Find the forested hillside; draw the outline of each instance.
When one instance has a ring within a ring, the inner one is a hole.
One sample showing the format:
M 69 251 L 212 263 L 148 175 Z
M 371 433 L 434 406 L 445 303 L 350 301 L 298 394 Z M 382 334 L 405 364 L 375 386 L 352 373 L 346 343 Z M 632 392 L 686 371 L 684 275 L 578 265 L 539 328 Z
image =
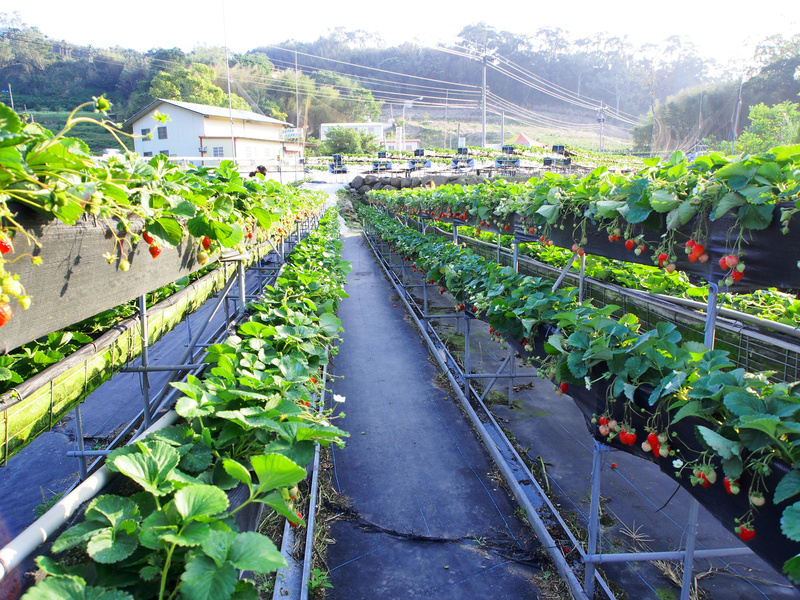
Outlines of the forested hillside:
M 522 125 L 551 127 L 562 131 L 568 143 L 570 131 L 596 127 L 599 118 L 622 133 L 623 141 L 636 151 L 668 151 L 675 148 L 688 148 L 698 140 L 722 142 L 733 139 L 740 88 L 741 96 L 737 136 L 749 125 L 749 108 L 763 103 L 765 109 L 784 102 L 796 106 L 800 89 L 797 70 L 800 65 L 800 34 L 788 40 L 778 36 L 764 41 L 748 73 L 726 73 L 721 66 L 700 56 L 694 48 L 675 36 L 658 45 L 636 48 L 620 38 L 599 34 L 592 38 L 574 39 L 562 30 L 541 29 L 529 35 L 499 31 L 480 23 L 463 28 L 458 44 L 436 49 L 409 44 L 386 48 L 368 32 L 338 30 L 311 43 L 287 42 L 228 56 L 233 105 L 309 127 L 312 136 L 320 123 L 360 121 L 380 118 L 382 107 L 390 106 L 396 119 L 401 108 L 421 99 L 418 106 L 465 115 L 458 118 L 475 121 L 480 118 L 482 76 L 486 63 L 487 111 Z M 228 106 L 225 49 L 199 46 L 187 54 L 179 49 L 154 48 L 144 53 L 122 48 L 81 47 L 48 38 L 46 33 L 26 26 L 16 18 L 0 12 L 0 83 L 5 91 L 10 85 L 17 110 L 31 112 L 52 129 L 58 126 L 59 115 L 91 97 L 105 93 L 114 104 L 114 118 L 121 122 L 157 97 Z M 90 143 L 94 150 L 106 143 L 101 138 Z

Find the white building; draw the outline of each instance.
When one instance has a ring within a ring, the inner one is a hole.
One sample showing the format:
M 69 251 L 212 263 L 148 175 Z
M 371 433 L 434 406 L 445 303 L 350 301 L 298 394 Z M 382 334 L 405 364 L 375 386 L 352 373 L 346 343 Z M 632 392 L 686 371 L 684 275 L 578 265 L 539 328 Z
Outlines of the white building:
M 385 150 L 390 151 L 400 150 L 405 151 L 413 152 L 421 147 L 421 139 L 415 138 L 408 138 L 402 139 L 386 139 L 384 145 Z
M 216 164 L 221 160 L 236 160 L 237 164 L 247 166 L 274 164 L 287 158 L 283 132 L 289 123 L 248 111 L 223 108 L 172 100 L 158 99 L 139 111 L 123 124 L 131 126 L 135 135 L 134 150 L 145 158 L 162 153 L 174 159 L 193 163 L 199 166 Z M 170 120 L 163 123 L 153 117 L 155 111 L 168 115 Z M 296 144 L 290 144 L 289 155 L 293 158 Z
M 349 129 L 353 129 L 360 133 L 365 132 L 374 136 L 376 140 L 381 144 L 384 140 L 384 130 L 390 126 L 380 123 L 369 122 L 367 123 L 326 123 L 320 124 L 320 141 L 326 140 L 328 131 L 335 128 Z

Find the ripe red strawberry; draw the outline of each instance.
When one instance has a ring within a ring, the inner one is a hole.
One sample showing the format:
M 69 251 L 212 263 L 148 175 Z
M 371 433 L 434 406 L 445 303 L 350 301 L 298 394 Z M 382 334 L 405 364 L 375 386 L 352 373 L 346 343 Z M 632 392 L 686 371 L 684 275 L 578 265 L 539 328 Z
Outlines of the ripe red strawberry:
M 505 231 L 509 231 L 509 227 L 507 224 L 504 228 Z
M 10 319 L 12 315 L 12 310 L 10 304 L 6 303 L 2 303 L 0 306 L 0 327 L 4 326 Z
M 204 250 L 208 251 L 211 245 L 211 240 L 208 236 L 204 236 L 201 241 L 201 244 Z
M 706 253 L 702 254 L 698 257 L 699 262 L 704 263 L 706 263 L 709 259 L 709 258 L 708 254 L 704 254 Z
M 698 255 L 702 254 L 706 251 L 703 245 L 699 243 L 695 243 L 695 244 L 692 248 L 692 253 L 694 253 Z
M 12 246 L 8 238 L 4 235 L 0 235 L 0 254 L 6 254 L 12 250 Z
M 600 425 L 608 425 L 609 421 L 609 418 L 604 416 L 605 417 L 599 417 L 598 421 Z
M 159 246 L 155 245 L 151 245 L 149 248 L 149 252 L 151 255 L 153 259 L 155 259 L 159 256 L 161 252 L 161 248 Z
M 289 519 L 289 523 L 291 527 L 295 528 L 301 524 L 303 518 L 302 514 L 298 511 L 295 512 L 295 513 L 299 520 L 295 521 L 291 519 Z
M 533 234 L 535 231 L 536 230 L 532 227 L 530 227 L 529 230 L 529 234 Z
M 734 495 L 740 492 L 739 479 L 731 481 L 726 475 L 723 480 L 724 487 L 728 493 Z
M 691 249 L 696 243 L 695 241 L 690 239 L 691 240 L 687 241 L 685 245 L 686 247 Z M 691 251 L 690 249 L 689 251 Z
M 726 263 L 728 268 L 733 268 L 737 266 L 739 262 L 739 258 L 737 256 L 733 255 L 729 255 L 725 257 Z
M 724 270 L 728 270 L 729 266 L 728 268 L 726 257 L 720 257 L 719 262 L 720 268 Z
M 755 530 L 752 526 L 747 524 L 739 525 L 735 529 L 736 532 L 743 541 L 746 542 L 754 538 L 756 534 Z
M 562 393 L 566 393 L 566 392 L 568 389 L 568 384 L 565 382 L 561 382 L 559 386 L 559 388 Z
M 152 245 L 154 241 L 154 239 L 147 231 L 143 231 L 142 233 L 142 237 L 144 240 L 148 245 Z
M 634 240 L 633 239 L 629 239 L 625 242 L 625 246 L 628 251 L 633 250 L 635 246 L 636 245 Z
M 707 487 L 711 485 L 711 482 L 705 472 L 695 468 L 694 472 L 694 476 L 699 484 L 703 487 Z
M 667 261 L 669 257 L 668 255 L 664 253 L 660 253 L 657 258 L 658 262 L 659 262 L 659 266 L 663 267 L 665 262 Z
M 730 276 L 733 281 L 734 282 L 738 282 L 742 280 L 744 275 L 744 273 L 736 270 L 733 270 Z
M 647 437 L 647 441 L 650 445 L 653 453 L 656 458 L 660 458 L 660 442 L 658 436 L 655 432 L 650 432 Z

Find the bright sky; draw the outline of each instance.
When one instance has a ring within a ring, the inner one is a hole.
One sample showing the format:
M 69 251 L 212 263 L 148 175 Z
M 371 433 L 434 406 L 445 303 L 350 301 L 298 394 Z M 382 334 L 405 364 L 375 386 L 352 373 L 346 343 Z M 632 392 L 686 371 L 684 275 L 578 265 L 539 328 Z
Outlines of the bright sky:
M 377 32 L 390 46 L 410 40 L 432 44 L 439 42 L 451 43 L 464 26 L 482 21 L 498 29 L 528 35 L 543 27 L 560 28 L 576 38 L 603 32 L 627 38 L 633 45 L 660 41 L 674 34 L 688 37 L 701 52 L 724 63 L 732 59 L 750 59 L 756 44 L 768 36 L 781 33 L 785 38 L 800 31 L 800 10 L 796 0 L 755 5 L 738 2 L 713 2 L 693 0 L 663 0 L 654 3 L 641 0 L 548 0 L 506 0 L 497 3 L 475 0 L 412 2 L 388 2 L 377 0 L 329 0 L 325 2 L 274 2 L 243 0 L 203 0 L 187 1 L 71 3 L 63 0 L 6 0 L 0 10 L 9 14 L 18 11 L 25 24 L 37 27 L 47 36 L 81 45 L 100 47 L 120 46 L 143 51 L 159 47 L 192 50 L 196 45 L 225 46 L 225 41 L 235 53 L 288 40 L 312 41 L 338 27 Z

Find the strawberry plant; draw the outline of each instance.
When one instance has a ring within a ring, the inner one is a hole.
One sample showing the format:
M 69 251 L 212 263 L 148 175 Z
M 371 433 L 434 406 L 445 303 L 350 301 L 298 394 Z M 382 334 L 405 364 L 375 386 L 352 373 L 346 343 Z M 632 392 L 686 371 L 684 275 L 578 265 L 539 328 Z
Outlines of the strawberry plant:
M 5 282 L 22 267 L 21 261 L 42 262 L 38 255 L 41 242 L 26 226 L 30 214 L 34 212 L 73 226 L 82 218 L 106 226 L 109 237 L 109 251 L 104 255 L 109 264 L 117 263 L 121 277 L 128 270 L 137 244 L 143 238 L 154 258 L 168 249 L 178 247 L 191 235 L 202 248 L 240 248 L 250 237 L 264 242 L 269 235 L 284 236 L 292 229 L 295 218 L 307 216 L 321 200 L 308 201 L 312 194 L 260 178 L 242 179 L 231 161 L 223 161 L 218 167 L 181 169 L 161 154 L 147 161 L 129 151 L 104 161 L 92 157 L 83 142 L 68 136 L 76 124 L 87 123 L 104 128 L 116 136 L 122 146 L 125 135 L 105 115 L 111 104 L 103 98 L 96 98 L 72 111 L 62 130 L 54 134 L 33 123 L 24 124 L 14 111 L 0 103 L 0 137 L 5 138 L 3 169 L 4 176 L 0 182 L 0 281 Z M 25 282 L 17 280 L 18 285 L 3 292 L 4 303 L 16 302 L 23 310 L 31 306 L 31 296 L 25 293 Z M 84 111 L 91 108 L 101 117 L 90 116 Z M 19 318 L 21 312 L 13 311 L 13 319 Z
M 312 395 L 320 366 L 324 364 L 341 326 L 334 314 L 349 267 L 338 258 L 339 240 L 335 213 L 330 213 L 321 231 L 311 233 L 295 250 L 276 286 L 266 288 L 264 301 L 250 305 L 253 315 L 224 343 L 211 346 L 206 361 L 210 366 L 204 379 L 194 377 L 173 385 L 184 393 L 175 408 L 185 421 L 161 430 L 134 444 L 111 452 L 108 466 L 136 483 L 140 491 L 129 497 L 106 495 L 95 498 L 85 510 L 85 520 L 64 532 L 54 543 L 53 553 L 80 546 L 90 563 L 64 566 L 42 556 L 36 561 L 47 577 L 25 594 L 28 600 L 49 597 L 104 597 L 166 600 L 172 598 L 215 600 L 256 596 L 253 582 L 237 579 L 240 569 L 267 574 L 286 564 L 270 539 L 256 533 L 238 531 L 232 518 L 248 504 L 263 503 L 296 524 L 303 524 L 300 511 L 293 505 L 293 487 L 306 476 L 306 466 L 313 457 L 314 444 L 342 444 L 347 433 L 332 425 L 330 413 L 316 410 Z M 225 491 L 243 485 L 247 495 L 239 506 L 231 506 Z
M 646 442 L 655 462 L 667 460 L 689 448 L 698 455 L 689 463 L 675 457 L 676 476 L 689 469 L 688 484 L 704 487 L 714 486 L 720 468 L 727 482 L 727 490 L 734 496 L 744 480 L 749 487 L 749 510 L 740 519 L 740 536 L 752 540 L 752 521 L 771 495 L 775 506 L 794 499 L 794 504 L 783 505 L 782 531 L 788 539 L 800 543 L 800 502 L 796 498 L 800 493 L 800 384 L 770 382 L 770 373 L 749 373 L 733 366 L 724 350 L 709 350 L 701 343 L 684 341 L 674 325 L 662 321 L 652 330 L 642 332 L 634 315 L 613 316 L 619 307 L 609 306 L 599 309 L 586 302 L 576 305 L 573 290 L 551 291 L 551 282 L 526 276 L 476 256 L 462 247 L 417 233 L 365 207 L 362 211 L 382 238 L 415 261 L 415 266 L 466 304 L 476 306 L 476 314 L 490 324 L 490 333 L 521 343 L 525 339 L 541 338 L 542 325 L 549 325 L 557 331 L 548 335 L 544 356 L 538 356 L 542 374 L 570 386 L 591 388 L 594 381 L 604 381 L 608 413 L 619 404 L 625 417 L 622 426 L 601 415 L 599 435 L 609 438 L 618 434 L 620 443 L 632 446 L 640 439 L 627 420 L 644 412 L 651 415 Z M 673 426 L 690 417 L 706 424 L 694 427 L 698 438 L 671 439 L 666 435 Z M 793 581 L 800 581 L 800 555 L 785 562 L 784 571 Z M 778 481 L 773 489 L 764 489 L 769 476 Z M 636 398 L 646 389 L 643 404 Z

